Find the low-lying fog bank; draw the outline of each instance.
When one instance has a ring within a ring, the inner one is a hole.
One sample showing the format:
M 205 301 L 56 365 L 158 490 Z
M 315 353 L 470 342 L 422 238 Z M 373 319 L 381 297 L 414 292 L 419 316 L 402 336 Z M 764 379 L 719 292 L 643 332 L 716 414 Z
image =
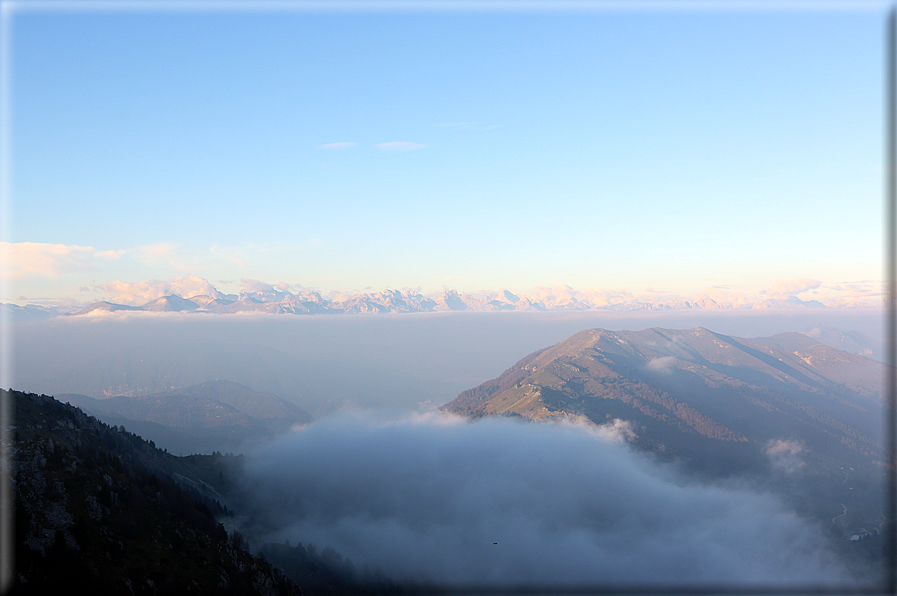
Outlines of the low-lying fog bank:
M 744 487 L 700 485 L 689 481 L 670 465 L 658 465 L 625 446 L 626 425 L 612 422 L 603 427 L 574 424 L 525 423 L 510 419 L 482 419 L 475 422 L 436 413 L 399 417 L 370 412 L 336 414 L 276 439 L 248 455 L 239 508 L 246 521 L 243 531 L 257 541 L 331 546 L 360 568 L 377 567 L 396 580 L 469 585 L 559 584 L 578 585 L 651 584 L 655 585 L 816 586 L 857 582 L 829 548 L 820 526 L 798 516 L 773 496 Z

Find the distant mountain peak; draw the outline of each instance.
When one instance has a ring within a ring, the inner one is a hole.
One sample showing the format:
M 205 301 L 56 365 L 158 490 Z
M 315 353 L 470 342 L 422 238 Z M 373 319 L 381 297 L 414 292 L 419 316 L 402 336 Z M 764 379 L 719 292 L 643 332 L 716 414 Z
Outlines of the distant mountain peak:
M 88 314 L 95 311 L 133 311 L 144 310 L 144 307 L 139 307 L 112 303 L 105 301 L 101 301 L 92 304 L 74 313 L 76 315 L 81 315 Z
M 159 312 L 169 312 L 194 311 L 200 306 L 191 300 L 175 295 L 166 295 L 143 305 L 141 308 L 143 310 Z

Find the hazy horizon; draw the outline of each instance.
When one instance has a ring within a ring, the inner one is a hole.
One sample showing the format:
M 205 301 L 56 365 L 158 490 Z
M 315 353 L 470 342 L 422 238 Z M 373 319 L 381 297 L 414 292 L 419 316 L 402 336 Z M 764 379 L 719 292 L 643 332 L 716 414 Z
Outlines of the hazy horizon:
M 47 393 L 83 393 L 93 397 L 105 397 L 94 389 L 121 377 L 123 394 L 135 388 L 127 385 L 152 380 L 158 390 L 222 379 L 238 382 L 258 391 L 270 391 L 316 414 L 346 407 L 381 407 L 412 411 L 444 404 L 465 390 L 496 376 L 526 355 L 561 341 L 585 328 L 640 330 L 648 327 L 687 328 L 702 326 L 719 333 L 746 338 L 768 336 L 787 331 L 809 331 L 812 326 L 862 332 L 875 345 L 883 346 L 884 313 L 876 309 L 832 310 L 775 311 L 696 311 L 621 313 L 594 311 L 558 312 L 461 312 L 332 316 L 240 315 L 200 315 L 169 313 L 115 313 L 102 317 L 64 317 L 17 323 L 14 344 L 14 388 Z

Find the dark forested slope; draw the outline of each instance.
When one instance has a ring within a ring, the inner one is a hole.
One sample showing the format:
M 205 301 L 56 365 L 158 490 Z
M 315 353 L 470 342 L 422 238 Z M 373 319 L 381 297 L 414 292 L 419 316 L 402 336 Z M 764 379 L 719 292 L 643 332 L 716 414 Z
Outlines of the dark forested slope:
M 44 594 L 76 588 L 92 594 L 301 594 L 299 587 L 268 563 L 246 552 L 240 534 L 229 535 L 215 517 L 224 510 L 215 497 L 227 485 L 230 462 L 220 455 L 175 457 L 121 428 L 111 427 L 51 397 L 4 390 L 0 398 L 13 403 L 14 437 L 12 486 L 15 505 L 14 593 Z

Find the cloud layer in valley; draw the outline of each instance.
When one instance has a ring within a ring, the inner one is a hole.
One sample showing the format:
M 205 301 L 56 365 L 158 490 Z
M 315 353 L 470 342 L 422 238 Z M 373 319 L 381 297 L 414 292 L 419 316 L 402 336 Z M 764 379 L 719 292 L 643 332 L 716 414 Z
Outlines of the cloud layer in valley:
M 256 525 L 244 527 L 249 535 L 271 542 L 295 541 L 333 547 L 360 567 L 375 566 L 397 579 L 473 585 L 547 584 L 778 585 L 816 585 L 850 581 L 834 554 L 826 550 L 820 529 L 801 519 L 771 496 L 747 490 L 691 484 L 677 477 L 671 467 L 661 467 L 628 450 L 621 442 L 621 423 L 600 428 L 571 424 L 534 424 L 494 418 L 471 422 L 434 413 L 397 419 L 369 415 L 331 416 L 271 442 L 248 457 L 246 467 L 244 510 Z

